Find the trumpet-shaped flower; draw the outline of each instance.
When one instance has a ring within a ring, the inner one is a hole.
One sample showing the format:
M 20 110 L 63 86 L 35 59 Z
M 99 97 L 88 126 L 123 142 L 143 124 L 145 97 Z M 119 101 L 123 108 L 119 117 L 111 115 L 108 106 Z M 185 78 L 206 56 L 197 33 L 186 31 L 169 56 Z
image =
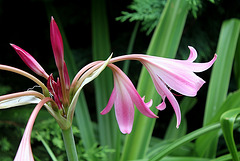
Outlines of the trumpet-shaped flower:
M 181 119 L 181 115 L 179 105 L 175 97 L 169 90 L 172 89 L 183 95 L 190 96 L 195 96 L 199 90 L 205 82 L 205 81 L 193 72 L 201 72 L 206 70 L 212 66 L 217 57 L 216 53 L 214 57 L 210 62 L 204 63 L 192 63 L 197 57 L 197 53 L 194 48 L 189 46 L 190 54 L 187 60 L 179 60 L 149 56 L 143 55 L 138 57 L 141 63 L 145 66 L 149 73 L 152 79 L 157 91 L 164 101 L 161 104 L 157 106 L 157 109 L 162 110 L 166 108 L 165 100 L 166 96 L 173 107 L 176 114 L 177 120 L 177 127 L 179 126 Z
M 112 64 L 108 66 L 112 69 L 114 78 L 114 87 L 108 103 L 104 110 L 100 114 L 105 114 L 109 112 L 114 104 L 115 108 L 115 113 L 119 127 L 122 133 L 127 134 L 131 133 L 134 117 L 134 104 L 135 104 L 138 110 L 143 114 L 148 117 L 153 118 L 157 118 L 157 116 L 148 108 L 150 108 L 152 104 L 152 99 L 150 102 L 146 103 L 144 102 L 144 98 L 141 98 L 134 86 L 127 76 L 116 66 Z

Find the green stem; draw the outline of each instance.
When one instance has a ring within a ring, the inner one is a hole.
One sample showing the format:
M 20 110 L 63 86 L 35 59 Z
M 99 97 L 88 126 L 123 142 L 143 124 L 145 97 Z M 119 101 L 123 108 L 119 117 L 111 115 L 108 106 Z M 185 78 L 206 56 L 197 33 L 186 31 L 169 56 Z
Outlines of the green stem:
M 62 133 L 64 142 L 67 155 L 68 159 L 68 161 L 78 161 L 78 157 L 75 144 L 74 137 L 72 131 L 72 127 L 66 130 L 62 130 Z

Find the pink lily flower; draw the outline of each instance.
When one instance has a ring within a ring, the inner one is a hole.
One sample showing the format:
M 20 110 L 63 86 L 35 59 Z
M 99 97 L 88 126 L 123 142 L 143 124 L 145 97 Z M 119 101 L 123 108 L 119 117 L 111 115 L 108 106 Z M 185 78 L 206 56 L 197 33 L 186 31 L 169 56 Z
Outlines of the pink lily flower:
M 149 73 L 152 79 L 157 91 L 164 101 L 159 105 L 156 108 L 160 110 L 164 110 L 166 108 L 165 99 L 167 97 L 171 104 L 176 114 L 177 119 L 177 123 L 176 127 L 178 128 L 180 124 L 181 120 L 181 116 L 179 104 L 174 96 L 169 90 L 172 89 L 183 95 L 190 96 L 196 96 L 197 92 L 201 88 L 205 81 L 193 72 L 201 72 L 206 70 L 212 66 L 218 56 L 215 54 L 212 60 L 206 63 L 192 63 L 197 57 L 197 53 L 194 48 L 189 46 L 190 54 L 187 60 L 179 60 L 173 59 L 163 58 L 152 56 L 143 55 L 138 57 L 140 62 L 145 66 Z
M 114 87 L 108 103 L 101 113 L 103 115 L 109 112 L 114 104 L 115 108 L 115 113 L 120 130 L 123 134 L 128 134 L 131 132 L 134 118 L 134 104 L 135 104 L 139 111 L 146 116 L 152 118 L 159 118 L 148 108 L 150 108 L 152 104 L 152 99 L 150 102 L 146 103 L 144 102 L 144 98 L 141 98 L 134 86 L 128 77 L 116 66 L 112 64 L 107 65 L 110 67 L 113 72 L 114 80 Z

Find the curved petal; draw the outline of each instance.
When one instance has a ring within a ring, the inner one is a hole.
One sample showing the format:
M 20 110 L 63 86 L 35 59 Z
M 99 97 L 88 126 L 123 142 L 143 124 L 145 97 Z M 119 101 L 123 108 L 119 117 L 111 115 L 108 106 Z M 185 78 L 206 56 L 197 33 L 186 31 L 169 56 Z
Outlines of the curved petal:
M 108 113 L 111 109 L 113 106 L 114 102 L 116 98 L 116 88 L 114 87 L 111 95 L 107 105 L 100 113 L 100 114 L 104 115 Z
M 197 92 L 205 82 L 204 80 L 199 77 L 189 69 L 184 66 L 183 65 L 176 62 L 172 62 L 172 64 L 166 61 L 165 62 L 161 62 L 161 65 L 154 63 L 151 64 L 150 58 L 149 60 L 143 59 L 146 61 L 142 61 L 143 64 L 151 74 L 153 78 L 154 76 L 154 75 L 161 78 L 161 80 L 165 83 L 172 89 L 184 95 L 189 96 L 194 96 L 198 93 Z
M 168 99 L 172 106 L 175 112 L 177 120 L 177 124 L 176 127 L 178 128 L 180 124 L 181 120 L 181 114 L 179 105 L 176 99 L 170 91 L 162 81 L 158 81 L 158 84 L 159 86 L 162 90 Z M 164 103 L 164 100 L 163 101 Z
M 119 88 L 119 86 L 120 85 L 116 84 L 116 89 L 118 92 L 116 93 L 116 97 L 114 105 L 115 107 L 115 113 L 120 130 L 123 134 L 127 134 L 131 133 L 133 124 L 134 116 L 134 105 L 128 92 L 126 89 L 127 88 Z
M 196 51 L 193 47 L 189 46 L 188 47 L 190 50 L 190 54 L 187 60 L 187 61 L 194 62 L 192 61 L 196 60 L 197 56 L 197 52 Z
M 80 87 L 76 89 L 76 91 L 71 102 L 69 107 L 67 117 L 68 115 L 68 119 L 70 122 L 73 118 L 73 116 L 75 109 L 75 108 L 77 101 L 78 98 L 82 88 L 87 84 L 93 80 L 97 77 L 98 77 L 101 72 L 105 69 L 109 62 L 112 56 L 112 53 L 106 61 L 104 61 L 104 62 L 101 66 L 94 71 L 95 72 L 89 73 L 89 74 L 81 83 Z
M 134 87 L 134 89 L 130 89 L 128 90 L 133 102 L 136 106 L 139 111 L 144 115 L 151 118 L 157 118 L 159 117 L 155 115 L 149 108 L 151 107 L 152 103 L 152 101 L 151 101 L 147 103 L 146 104 L 135 89 Z M 127 87 L 130 88 L 132 87 Z
M 115 65 L 111 65 L 111 69 L 112 67 L 114 71 L 114 76 L 115 80 L 118 80 L 115 82 L 121 82 L 122 84 L 121 88 L 126 88 L 133 102 L 136 106 L 139 111 L 146 116 L 152 118 L 158 118 L 149 108 L 150 103 L 145 103 L 135 88 L 131 81 L 126 75 L 123 71 L 116 66 Z
M 216 60 L 217 58 L 217 54 L 214 54 L 214 56 L 212 60 L 208 62 L 204 63 L 193 63 L 191 66 L 192 71 L 197 72 L 201 72 L 206 70 L 210 68 Z
M 152 98 L 149 102 L 145 103 L 148 108 L 150 108 L 151 107 L 153 103 Z M 146 96 L 142 97 L 143 103 L 145 99 L 145 97 Z
M 165 97 L 167 97 L 171 104 L 175 112 L 177 120 L 177 124 L 176 127 L 178 128 L 180 124 L 181 120 L 181 114 L 179 105 L 177 101 L 173 95 L 161 79 L 160 77 L 156 76 L 152 70 L 152 68 L 150 68 L 147 66 L 146 65 L 147 71 L 148 69 L 150 75 L 152 79 L 156 89 L 160 96 L 162 97 L 163 101 L 161 104 L 156 107 L 156 108 L 160 110 L 164 110 L 166 107 L 165 101 Z
M 29 53 L 18 46 L 13 44 L 10 44 L 15 50 L 20 57 L 24 62 L 32 71 L 41 76 L 47 79 L 48 77 L 48 75 L 42 67 Z
M 163 111 L 166 107 L 165 98 L 166 97 L 162 98 L 162 103 L 159 104 L 156 108 L 161 111 Z
M 29 119 L 26 127 L 20 144 L 16 155 L 14 159 L 14 161 L 23 161 L 21 160 L 28 161 L 34 161 L 34 160 L 31 147 L 31 134 L 33 126 L 34 123 L 38 113 L 42 107 L 45 103 L 51 100 L 50 98 L 44 98 L 43 100 L 39 102 L 39 103 L 34 109 Z

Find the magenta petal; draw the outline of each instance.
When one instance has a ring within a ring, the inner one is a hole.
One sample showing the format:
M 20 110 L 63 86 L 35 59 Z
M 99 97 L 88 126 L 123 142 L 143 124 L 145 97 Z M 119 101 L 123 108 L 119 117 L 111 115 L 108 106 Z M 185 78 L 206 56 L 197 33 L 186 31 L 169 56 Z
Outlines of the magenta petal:
M 50 30 L 50 37 L 53 51 L 55 59 L 56 64 L 58 68 L 58 69 L 62 69 L 62 68 L 64 64 L 64 53 L 62 37 L 58 27 L 53 17 L 51 17 Z
M 133 88 L 128 90 L 133 102 L 136 106 L 139 111 L 146 116 L 152 118 L 158 118 L 158 116 L 157 116 L 149 109 L 149 105 L 151 105 L 152 105 L 151 101 L 150 104 L 149 103 L 145 103 L 138 93 L 135 89 L 134 86 Z
M 38 62 L 32 57 L 29 53 L 18 46 L 13 44 L 10 44 L 15 50 L 20 57 L 24 62 L 32 71 L 41 76 L 47 79 L 48 77 L 48 75 Z
M 132 130 L 133 123 L 134 117 L 134 105 L 131 99 L 131 98 L 128 93 L 125 89 L 121 89 L 121 92 L 118 92 L 116 96 L 116 99 L 114 104 L 115 108 L 115 113 L 120 130 L 123 134 L 129 134 Z
M 114 75 L 117 80 L 119 80 L 115 82 L 121 82 L 122 84 L 121 86 L 122 88 L 125 87 L 131 98 L 133 102 L 136 106 L 139 111 L 146 116 L 152 118 L 158 118 L 149 108 L 149 103 L 146 104 L 138 93 L 134 86 L 130 80 L 126 75 L 125 73 L 121 71 L 118 67 L 115 67 L 116 72 L 114 72 Z
M 114 86 L 114 88 L 111 95 L 107 105 L 101 112 L 100 114 L 104 115 L 108 113 L 111 109 L 113 105 L 116 98 L 116 89 Z
M 135 104 L 139 111 L 148 117 L 157 118 L 157 117 L 149 108 L 152 104 L 152 100 L 147 103 L 144 102 L 144 96 L 142 99 L 136 90 L 134 86 L 130 80 L 125 74 L 125 73 L 121 71 L 118 67 L 112 64 L 107 65 L 112 69 L 114 78 L 114 88 L 108 103 L 106 107 L 101 113 L 101 114 L 105 114 L 109 112 L 112 107 L 114 102 L 115 113 L 119 127 L 122 133 L 127 134 L 125 133 L 130 133 L 132 129 L 134 117 L 134 104 Z

